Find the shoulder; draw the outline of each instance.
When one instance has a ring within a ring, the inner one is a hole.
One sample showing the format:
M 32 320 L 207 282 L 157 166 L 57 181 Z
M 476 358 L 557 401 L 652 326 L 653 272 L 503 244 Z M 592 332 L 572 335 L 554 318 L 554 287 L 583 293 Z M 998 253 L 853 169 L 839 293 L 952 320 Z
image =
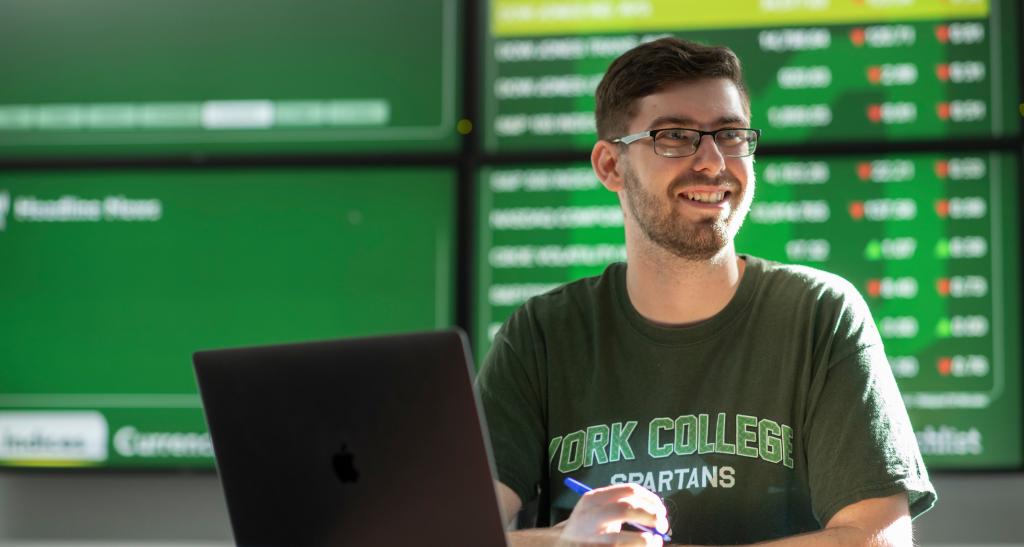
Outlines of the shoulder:
M 602 301 L 608 301 L 614 290 L 612 286 L 616 265 L 611 265 L 602 275 L 581 279 L 555 288 L 530 298 L 515 311 L 499 328 L 485 356 L 478 375 L 478 384 L 486 401 L 500 399 L 510 388 L 534 401 L 547 401 L 548 369 L 552 351 L 564 356 L 567 350 L 573 356 L 578 354 L 578 349 L 586 346 L 598 317 L 607 312 L 599 309 Z M 553 362 L 569 362 L 566 358 Z
M 599 319 L 615 312 L 617 276 L 624 277 L 625 264 L 616 263 L 607 267 L 602 274 L 577 280 L 560 286 L 530 298 L 511 314 L 497 332 L 494 341 L 496 345 L 504 345 L 525 357 L 534 352 L 536 357 L 543 355 L 545 348 L 554 343 L 580 342 L 588 336 Z
M 762 296 L 811 298 L 841 305 L 866 305 L 860 292 L 846 279 L 836 274 L 808 266 L 786 264 L 747 256 L 748 263 L 755 266 L 759 271 Z
M 867 303 L 855 286 L 846 279 L 836 274 L 812 267 L 774 262 L 748 256 L 748 261 L 757 268 L 760 279 L 757 298 L 763 308 L 782 311 L 782 316 L 791 318 L 792 323 L 805 318 L 813 323 L 819 334 L 844 336 L 853 335 L 863 344 L 869 345 L 881 342 Z
M 513 315 L 512 320 L 527 320 L 538 323 L 560 322 L 572 318 L 591 315 L 600 311 L 603 307 L 614 304 L 616 276 L 624 276 L 625 263 L 612 263 L 600 275 L 583 278 L 560 286 L 528 299 Z

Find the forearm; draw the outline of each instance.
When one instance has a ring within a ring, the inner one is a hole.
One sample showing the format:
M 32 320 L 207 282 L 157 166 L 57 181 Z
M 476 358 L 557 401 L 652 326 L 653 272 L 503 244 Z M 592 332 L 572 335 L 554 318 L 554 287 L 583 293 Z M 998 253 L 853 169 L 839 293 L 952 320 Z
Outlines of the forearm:
M 845 526 L 828 528 L 823 530 L 755 544 L 759 547 L 803 547 L 807 546 L 834 547 L 913 547 L 909 522 L 905 528 L 900 526 L 873 533 L 859 528 Z
M 507 533 L 508 543 L 510 547 L 551 547 L 558 545 L 561 530 L 553 528 L 537 528 L 512 531 Z
M 905 534 L 897 530 L 888 530 L 873 534 L 867 531 L 853 527 L 835 527 L 823 530 L 755 544 L 759 547 L 888 547 L 912 547 L 909 528 Z M 557 528 L 538 528 L 507 532 L 508 543 L 510 547 L 553 547 L 559 545 L 561 534 Z

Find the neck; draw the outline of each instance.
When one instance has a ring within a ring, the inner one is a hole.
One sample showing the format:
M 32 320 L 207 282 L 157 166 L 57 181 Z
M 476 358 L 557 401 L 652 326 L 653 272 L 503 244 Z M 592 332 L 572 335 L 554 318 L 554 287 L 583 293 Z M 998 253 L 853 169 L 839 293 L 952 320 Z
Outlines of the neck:
M 745 268 L 745 261 L 739 258 L 731 241 L 719 253 L 709 260 L 689 260 L 676 256 L 645 238 L 641 241 L 627 235 L 627 266 L 626 287 L 631 303 L 641 316 L 657 324 L 668 326 L 681 326 L 709 319 L 726 307 L 736 292 Z

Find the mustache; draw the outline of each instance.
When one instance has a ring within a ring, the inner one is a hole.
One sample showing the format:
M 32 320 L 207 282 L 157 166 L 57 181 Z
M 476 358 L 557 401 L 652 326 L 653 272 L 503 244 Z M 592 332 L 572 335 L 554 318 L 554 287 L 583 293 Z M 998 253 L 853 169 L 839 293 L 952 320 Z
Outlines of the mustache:
M 716 177 L 710 177 L 699 175 L 690 175 L 678 178 L 672 182 L 669 188 L 670 194 L 675 195 L 683 191 L 687 188 L 697 186 L 712 186 L 721 188 L 724 191 L 735 191 L 739 189 L 740 185 L 738 179 L 724 173 Z

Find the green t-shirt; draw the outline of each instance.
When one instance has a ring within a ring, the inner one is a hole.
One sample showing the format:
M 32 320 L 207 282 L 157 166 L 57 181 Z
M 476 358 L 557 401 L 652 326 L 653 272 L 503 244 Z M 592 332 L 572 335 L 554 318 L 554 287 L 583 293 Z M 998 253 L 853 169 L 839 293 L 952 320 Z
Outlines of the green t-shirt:
M 640 483 L 664 498 L 675 543 L 722 544 L 751 543 L 820 529 L 843 507 L 864 499 L 907 492 L 913 517 L 929 509 L 936 499 L 877 330 L 862 296 L 844 279 L 812 268 L 784 265 L 746 256 L 746 269 L 735 296 L 720 313 L 705 321 L 686 327 L 661 327 L 643 318 L 630 303 L 625 286 L 626 264 L 613 264 L 600 276 L 577 281 L 530 300 L 507 321 L 498 334 L 477 378 L 500 480 L 527 502 L 539 497 L 540 524 L 552 524 L 567 518 L 579 497 L 562 484 L 568 475 L 593 487 L 626 482 Z

